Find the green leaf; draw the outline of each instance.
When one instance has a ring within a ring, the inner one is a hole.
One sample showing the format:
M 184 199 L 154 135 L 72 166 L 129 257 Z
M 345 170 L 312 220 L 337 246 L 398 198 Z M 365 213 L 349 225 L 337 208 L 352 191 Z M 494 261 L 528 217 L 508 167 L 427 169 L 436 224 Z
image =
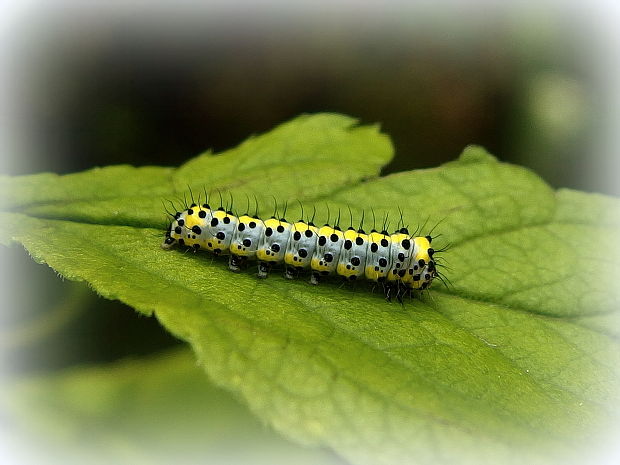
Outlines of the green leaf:
M 190 352 L 176 350 L 145 359 L 126 360 L 105 366 L 72 369 L 52 376 L 38 376 L 12 382 L 4 390 L 0 405 L 11 425 L 11 441 L 19 450 L 17 456 L 10 456 L 21 463 L 156 464 L 189 463 L 282 464 L 342 464 L 336 457 L 324 450 L 299 447 L 285 440 L 253 417 L 244 406 L 224 391 L 211 385 Z
M 68 279 L 86 281 L 104 297 L 120 300 L 145 313 L 154 313 L 169 331 L 190 343 L 206 371 L 217 384 L 240 394 L 253 412 L 287 436 L 305 444 L 327 445 L 353 463 L 529 463 L 561 458 L 594 447 L 608 423 L 618 419 L 618 306 L 620 295 L 616 284 L 620 262 L 616 243 L 620 227 L 619 201 L 610 198 L 566 190 L 554 191 L 531 171 L 497 161 L 479 147 L 468 147 L 459 159 L 438 168 L 376 177 L 391 155 L 390 141 L 374 127 L 355 126 L 352 119 L 335 115 L 303 116 L 220 155 L 205 154 L 176 169 L 114 167 L 58 178 L 42 175 L 5 180 L 8 213 L 2 214 L 3 240 L 21 242 L 36 261 L 45 262 Z M 323 203 L 328 199 L 331 211 L 351 209 L 357 219 L 365 209 L 400 217 L 427 233 L 436 224 L 434 248 L 451 247 L 441 254 L 452 288 L 435 284 L 431 292 L 402 306 L 385 302 L 380 292 L 371 293 L 363 284 L 344 288 L 332 282 L 314 288 L 302 280 L 288 282 L 276 274 L 261 282 L 251 272 L 230 275 L 225 262 L 204 255 L 160 251 L 161 232 L 153 228 L 161 217 L 161 199 L 182 193 L 189 184 L 195 194 L 205 185 L 214 192 L 232 193 L 236 202 L 255 193 L 266 216 L 272 214 L 270 195 L 289 203 L 292 218 L 300 214 L 295 198 L 317 209 L 318 222 L 328 219 Z M 116 170 L 116 189 L 107 170 Z M 77 183 L 87 186 L 84 195 L 75 188 Z

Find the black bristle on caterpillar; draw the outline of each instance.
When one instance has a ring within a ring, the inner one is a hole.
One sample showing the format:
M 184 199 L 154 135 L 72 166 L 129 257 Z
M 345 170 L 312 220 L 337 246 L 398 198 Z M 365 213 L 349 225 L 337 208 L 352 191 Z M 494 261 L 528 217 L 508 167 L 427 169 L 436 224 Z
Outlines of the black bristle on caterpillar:
M 232 196 L 229 205 L 212 208 L 208 203 L 192 202 L 189 206 L 184 198 L 184 209 L 178 212 L 172 203 L 174 213 L 167 212 L 172 219 L 166 230 L 162 248 L 167 249 L 177 246 L 195 250 L 205 250 L 215 255 L 229 255 L 229 269 L 236 273 L 247 265 L 248 260 L 258 260 L 258 278 L 266 278 L 274 265 L 284 265 L 284 278 L 293 279 L 309 269 L 311 284 L 318 284 L 322 278 L 332 275 L 337 275 L 348 281 L 365 279 L 382 285 L 387 299 L 394 297 L 401 301 L 403 296 L 415 291 L 422 291 L 429 288 L 434 278 L 440 277 L 435 256 L 436 252 L 431 246 L 432 236 L 411 234 L 402 222 L 402 211 L 395 233 L 388 233 L 388 215 L 385 216 L 381 233 L 375 229 L 375 216 L 373 210 L 373 228 L 369 234 L 363 230 L 364 218 L 363 214 L 358 229 L 353 228 L 353 216 L 349 208 L 350 226 L 344 230 L 340 227 L 340 210 L 334 225 L 327 224 L 317 228 L 313 222 L 316 208 L 311 219 L 303 219 L 303 207 L 300 202 L 302 217 L 298 222 L 289 222 L 285 219 L 286 205 L 282 216 L 278 215 L 276 199 L 272 218 L 261 220 L 258 215 L 258 201 L 254 198 L 255 210 L 252 216 L 248 213 L 237 216 L 232 212 Z M 246 211 L 248 211 L 250 202 L 248 197 Z

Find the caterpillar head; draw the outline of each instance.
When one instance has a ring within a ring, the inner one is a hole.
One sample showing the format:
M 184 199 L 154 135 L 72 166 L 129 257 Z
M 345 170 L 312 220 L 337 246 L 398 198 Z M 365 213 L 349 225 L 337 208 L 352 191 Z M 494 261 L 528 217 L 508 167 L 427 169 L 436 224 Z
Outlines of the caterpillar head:
M 179 226 L 176 220 L 169 225 L 165 233 L 164 241 L 162 242 L 161 247 L 162 249 L 166 250 L 170 249 L 174 247 L 178 244 L 178 238 L 174 236 L 176 236 L 175 229 Z
M 177 212 L 174 216 L 174 220 L 171 222 L 166 231 L 164 240 L 161 245 L 162 249 L 170 249 L 174 247 L 178 244 L 183 245 L 182 233 L 183 227 L 185 224 L 187 214 L 187 210 L 183 212 Z
M 172 225 L 171 223 L 166 231 L 165 237 L 164 240 L 161 245 L 161 248 L 166 250 L 172 248 L 176 245 L 178 241 L 172 237 L 171 238 Z

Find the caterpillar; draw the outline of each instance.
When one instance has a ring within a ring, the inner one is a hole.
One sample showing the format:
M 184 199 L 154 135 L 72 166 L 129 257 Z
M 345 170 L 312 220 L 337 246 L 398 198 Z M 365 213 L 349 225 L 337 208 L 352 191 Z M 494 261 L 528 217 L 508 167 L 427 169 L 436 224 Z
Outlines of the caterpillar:
M 406 227 L 399 227 L 391 235 L 386 229 L 386 220 L 380 232 L 373 228 L 368 234 L 362 228 L 364 219 L 357 230 L 352 225 L 345 229 L 339 228 L 340 213 L 335 225 L 316 226 L 312 220 L 307 221 L 302 217 L 299 221 L 289 222 L 283 217 L 278 218 L 277 207 L 270 218 L 263 220 L 256 213 L 252 216 L 248 213 L 237 216 L 222 206 L 212 209 L 208 203 L 199 205 L 193 202 L 182 211 L 166 212 L 173 218 L 166 230 L 162 248 L 170 249 L 176 246 L 196 251 L 205 250 L 215 255 L 229 255 L 229 270 L 239 272 L 250 259 L 258 262 L 258 278 L 266 278 L 274 265 L 284 265 L 284 278 L 294 279 L 303 271 L 310 270 L 310 283 L 316 285 L 322 278 L 332 275 L 340 276 L 349 281 L 364 279 L 382 285 L 388 301 L 395 295 L 400 302 L 404 294 L 427 289 L 437 276 L 441 279 L 434 256 L 435 250 L 431 247 L 432 237 L 411 235 Z

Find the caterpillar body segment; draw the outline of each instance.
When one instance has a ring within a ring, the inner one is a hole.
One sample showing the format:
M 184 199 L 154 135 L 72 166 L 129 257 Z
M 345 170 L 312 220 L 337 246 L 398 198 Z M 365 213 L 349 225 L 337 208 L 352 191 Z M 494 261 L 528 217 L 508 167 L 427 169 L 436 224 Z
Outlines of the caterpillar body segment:
M 433 256 L 430 236 L 412 236 L 406 228 L 402 228 L 391 234 L 386 231 L 365 233 L 362 229 L 356 230 L 352 227 L 343 231 L 337 226 L 326 225 L 319 227 L 303 220 L 291 223 L 274 217 L 265 220 L 245 214 L 238 217 L 223 208 L 211 209 L 207 203 L 200 206 L 193 204 L 184 211 L 176 213 L 166 232 L 162 248 L 168 249 L 177 245 L 198 250 L 204 249 L 216 255 L 229 255 L 229 269 L 238 272 L 248 260 L 256 260 L 258 264 L 258 276 L 265 279 L 273 265 L 283 264 L 286 278 L 292 279 L 307 269 L 311 272 L 310 283 L 317 284 L 323 276 L 338 275 L 349 281 L 363 279 L 382 284 L 389 300 L 394 293 L 400 300 L 403 290 L 426 290 L 438 274 Z
M 259 267 L 258 278 L 266 278 L 271 267 L 275 263 L 282 263 L 283 261 L 290 238 L 292 229 L 292 225 L 284 219 L 279 220 L 274 217 L 264 221 L 264 232 L 258 248 L 256 252 L 256 256 L 259 262 Z
M 291 232 L 284 258 L 285 268 L 285 278 L 292 279 L 301 271 L 310 268 L 311 264 L 317 245 L 317 240 L 319 229 L 315 226 L 300 220 L 292 225 Z
M 365 275 L 366 279 L 376 282 L 385 282 L 391 268 L 392 262 L 390 250 L 391 239 L 387 231 L 379 232 L 373 231 L 368 236 L 368 244 L 365 267 Z
M 239 219 L 231 212 L 227 212 L 222 209 L 217 209 L 206 215 L 204 220 L 210 219 L 210 221 L 205 221 L 206 237 L 206 241 L 198 244 L 201 247 L 205 248 L 217 255 L 229 253 L 234 234 L 237 229 Z M 202 207 L 198 211 L 194 211 L 192 217 L 201 216 Z M 193 210 L 191 207 L 189 211 Z
M 411 252 L 410 242 L 412 241 L 406 229 L 401 229 L 390 236 L 390 259 L 391 264 L 387 279 L 388 282 L 400 282 L 405 275 L 404 268 L 409 259 Z
M 325 225 L 318 230 L 317 245 L 311 261 L 312 274 L 310 283 L 317 284 L 321 276 L 327 276 L 336 272 L 344 242 L 344 234 L 337 226 L 333 227 Z
M 337 268 L 337 274 L 349 280 L 355 280 L 359 277 L 364 276 L 368 244 L 368 235 L 361 231 L 355 231 L 352 227 L 344 232 L 344 241 L 340 255 Z

